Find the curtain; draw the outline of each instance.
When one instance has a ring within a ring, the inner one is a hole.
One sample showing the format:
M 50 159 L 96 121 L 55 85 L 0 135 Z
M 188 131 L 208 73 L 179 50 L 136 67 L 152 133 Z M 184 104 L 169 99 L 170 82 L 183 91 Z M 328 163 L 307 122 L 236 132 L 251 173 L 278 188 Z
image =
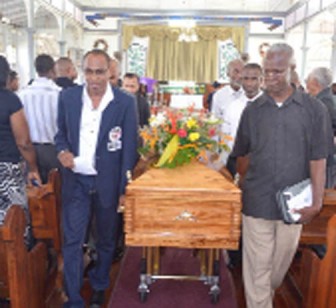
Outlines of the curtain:
M 218 49 L 217 45 L 218 41 L 223 41 L 227 39 L 231 39 L 239 51 L 243 51 L 244 37 L 245 31 L 244 27 L 198 26 L 192 29 L 198 38 L 198 42 L 192 42 L 178 41 L 179 35 L 185 30 L 182 28 L 173 28 L 168 26 L 156 25 L 145 25 L 137 26 L 123 25 L 123 49 L 126 50 L 132 42 L 133 36 L 144 37 L 149 37 L 149 51 L 146 72 L 147 76 L 160 80 L 193 80 L 197 82 L 211 82 L 217 78 L 218 62 Z

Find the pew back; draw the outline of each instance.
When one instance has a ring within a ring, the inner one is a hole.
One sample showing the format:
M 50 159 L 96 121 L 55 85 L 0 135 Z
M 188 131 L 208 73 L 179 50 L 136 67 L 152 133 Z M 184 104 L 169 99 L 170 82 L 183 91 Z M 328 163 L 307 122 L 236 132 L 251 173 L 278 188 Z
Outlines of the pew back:
M 31 308 L 40 308 L 44 307 L 43 299 L 45 291 L 44 289 L 47 273 L 47 252 L 46 247 L 43 243 L 39 243 L 29 252 L 24 243 L 24 236 L 26 221 L 23 210 L 20 206 L 13 205 L 9 210 L 6 216 L 4 224 L 0 228 L 0 297 L 10 300 L 10 306 L 13 308 L 20 308 L 24 307 Z
M 50 261 L 54 263 L 50 270 L 47 283 L 47 301 L 54 291 L 61 291 L 63 288 L 63 260 L 61 252 L 62 239 L 61 224 L 61 180 L 60 175 L 56 168 L 49 172 L 48 182 L 40 187 L 30 187 L 27 189 L 29 208 L 32 221 L 33 233 L 36 239 L 41 240 L 47 240 L 49 245 L 49 252 L 53 250 L 54 259 Z
M 304 225 L 302 231 L 300 240 L 300 244 L 325 244 L 326 242 L 327 227 L 329 219 L 336 213 L 336 190 L 332 189 L 326 189 L 324 194 L 323 205 L 321 212 L 309 223 Z
M 327 238 L 327 252 L 323 259 L 319 259 L 314 252 L 307 248 L 303 249 L 302 264 L 303 269 L 300 283 L 303 299 L 304 307 L 309 308 L 321 307 L 328 308 L 334 308 L 336 305 L 336 214 L 328 221 Z
M 49 174 L 48 182 L 40 187 L 31 187 L 27 190 L 30 214 L 31 215 L 34 238 L 52 240 L 52 244 L 55 250 L 60 254 L 61 248 L 61 231 L 60 227 L 61 199 L 60 193 L 61 189 L 60 174 L 56 169 L 52 169 Z

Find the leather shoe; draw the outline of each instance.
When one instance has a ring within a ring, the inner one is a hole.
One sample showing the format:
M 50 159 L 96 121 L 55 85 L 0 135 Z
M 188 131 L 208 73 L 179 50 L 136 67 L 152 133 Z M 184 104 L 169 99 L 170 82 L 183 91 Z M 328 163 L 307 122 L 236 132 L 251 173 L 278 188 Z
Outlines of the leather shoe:
M 103 305 L 105 298 L 105 290 L 94 290 L 92 295 L 91 297 L 90 304 L 90 308 L 99 308 Z
M 115 252 L 112 263 L 114 263 L 119 262 L 122 258 L 124 254 L 124 248 L 120 247 L 118 247 Z

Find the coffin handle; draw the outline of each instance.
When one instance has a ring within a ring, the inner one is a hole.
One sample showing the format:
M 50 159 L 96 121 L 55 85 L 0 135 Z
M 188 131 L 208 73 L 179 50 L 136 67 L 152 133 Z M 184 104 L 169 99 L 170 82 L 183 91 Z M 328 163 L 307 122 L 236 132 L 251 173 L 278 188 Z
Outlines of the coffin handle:
M 196 222 L 197 220 L 195 216 L 193 214 L 186 210 L 185 210 L 184 211 L 183 210 L 180 214 L 173 219 L 176 221 L 191 221 Z

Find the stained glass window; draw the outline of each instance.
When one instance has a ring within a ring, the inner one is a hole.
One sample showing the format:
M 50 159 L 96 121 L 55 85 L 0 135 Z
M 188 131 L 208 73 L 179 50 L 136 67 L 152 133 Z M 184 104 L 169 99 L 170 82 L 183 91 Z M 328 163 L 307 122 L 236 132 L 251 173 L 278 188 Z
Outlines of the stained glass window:
M 146 70 L 147 51 L 147 47 L 146 45 L 139 42 L 133 42 L 128 49 L 127 54 L 127 72 L 130 72 L 135 73 L 140 77 L 145 76 Z
M 237 49 L 234 44 L 231 40 L 225 40 L 227 41 L 223 41 L 219 42 L 218 54 L 219 56 L 219 62 L 218 60 L 219 66 L 218 79 L 222 82 L 229 82 L 228 77 L 226 73 L 228 63 L 233 60 L 240 57 L 239 51 Z

